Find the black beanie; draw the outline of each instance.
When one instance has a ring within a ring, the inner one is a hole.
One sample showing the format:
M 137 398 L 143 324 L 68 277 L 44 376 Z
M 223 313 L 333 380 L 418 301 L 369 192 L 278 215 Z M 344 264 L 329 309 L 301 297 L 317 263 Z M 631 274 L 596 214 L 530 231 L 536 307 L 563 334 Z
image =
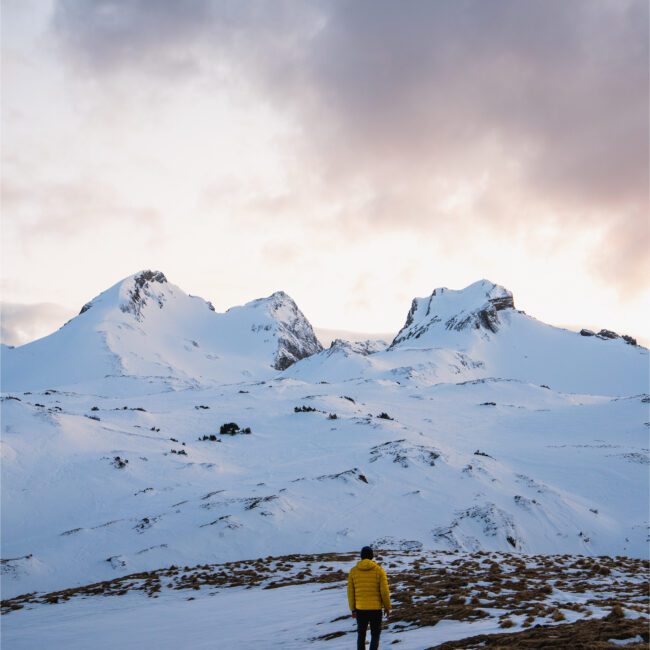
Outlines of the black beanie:
M 374 554 L 372 548 L 368 546 L 364 546 L 361 550 L 361 559 L 373 559 Z

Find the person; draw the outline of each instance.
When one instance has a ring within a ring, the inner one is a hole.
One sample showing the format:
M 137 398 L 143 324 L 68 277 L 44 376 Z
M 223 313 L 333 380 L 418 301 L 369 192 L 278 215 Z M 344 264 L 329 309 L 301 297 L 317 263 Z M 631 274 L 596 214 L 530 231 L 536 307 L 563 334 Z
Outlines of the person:
M 379 639 L 381 631 L 382 611 L 388 616 L 391 609 L 390 594 L 386 574 L 383 568 L 373 561 L 373 551 L 371 547 L 365 545 L 361 551 L 361 560 L 349 571 L 347 589 L 349 606 L 353 617 L 357 622 L 357 650 L 365 650 L 366 631 L 369 623 L 371 632 L 370 650 L 377 650 L 379 646 Z

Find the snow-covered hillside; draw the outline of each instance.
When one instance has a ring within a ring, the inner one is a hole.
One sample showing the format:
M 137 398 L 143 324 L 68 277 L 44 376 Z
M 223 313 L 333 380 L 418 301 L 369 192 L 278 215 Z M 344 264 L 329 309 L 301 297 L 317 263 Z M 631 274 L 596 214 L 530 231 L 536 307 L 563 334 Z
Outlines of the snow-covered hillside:
M 350 551 L 370 542 L 381 548 L 648 556 L 648 350 L 617 339 L 601 339 L 550 327 L 515 310 L 509 292 L 484 280 L 458 292 L 436 290 L 430 299 L 416 299 L 406 324 L 393 343 L 336 341 L 323 352 L 306 318 L 283 292 L 217 315 L 204 300 L 187 295 L 155 271 L 129 277 L 89 302 L 78 316 L 47 338 L 2 353 L 2 578 L 5 597 L 30 591 L 62 588 L 169 565 L 191 565 L 289 553 Z
M 430 385 L 442 382 L 458 382 L 483 378 L 513 379 L 545 386 L 566 392 L 622 396 L 648 391 L 649 378 L 648 350 L 635 344 L 633 339 L 604 330 L 600 335 L 587 332 L 577 333 L 545 324 L 515 309 L 512 293 L 484 279 L 458 291 L 438 287 L 428 298 L 414 298 L 403 328 L 387 348 L 371 355 L 359 346 L 333 343 L 330 349 L 306 359 L 288 371 L 289 376 L 313 381 L 360 377 L 414 382 L 419 385 Z
M 14 349 L 2 350 L 2 390 L 24 390 L 68 386 L 91 381 L 101 393 L 108 379 L 119 377 L 154 377 L 167 381 L 174 387 L 193 385 L 212 381 L 229 382 L 252 378 L 267 378 L 298 360 L 322 349 L 309 323 L 290 297 L 281 291 L 232 309 L 223 314 L 216 313 L 210 302 L 187 294 L 167 280 L 162 272 L 143 271 L 121 281 L 84 305 L 79 314 L 56 332 L 39 340 Z

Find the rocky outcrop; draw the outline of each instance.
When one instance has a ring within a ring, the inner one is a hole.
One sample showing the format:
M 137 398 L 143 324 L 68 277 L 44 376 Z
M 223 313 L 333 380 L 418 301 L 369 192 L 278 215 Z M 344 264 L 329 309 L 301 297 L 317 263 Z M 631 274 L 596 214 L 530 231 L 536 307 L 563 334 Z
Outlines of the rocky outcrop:
M 322 351 L 323 349 L 315 334 L 311 325 L 291 297 L 281 290 L 266 298 L 259 299 L 248 304 L 255 308 L 262 308 L 275 323 L 270 326 L 268 324 L 260 327 L 274 329 L 278 340 L 278 345 L 273 368 L 283 371 L 297 361 Z
M 620 335 L 612 330 L 602 329 L 597 333 L 591 330 L 582 328 L 579 332 L 581 336 L 592 337 L 594 336 L 602 340 L 615 340 L 620 338 L 626 343 L 633 346 L 638 346 L 637 340 L 629 335 Z
M 358 354 L 364 356 L 374 354 L 382 350 L 386 349 L 386 342 L 379 340 L 351 341 L 340 339 L 334 339 L 327 351 L 328 357 L 335 353 L 342 353 L 347 355 L 352 354 Z
M 418 339 L 433 328 L 451 331 L 482 330 L 496 334 L 500 327 L 499 312 L 515 309 L 512 293 L 505 288 L 484 279 L 458 291 L 450 290 L 446 288 L 436 288 L 429 298 L 417 298 L 413 300 L 404 325 L 391 344 L 390 348 L 410 339 Z
M 159 287 L 154 286 L 156 283 L 162 285 L 167 283 L 167 279 L 163 273 L 158 271 L 145 270 L 133 277 L 133 286 L 128 291 L 128 298 L 120 306 L 121 312 L 133 314 L 138 321 L 142 320 L 142 309 L 150 302 L 154 302 L 159 308 L 163 307 L 165 299 L 164 295 L 159 291 Z

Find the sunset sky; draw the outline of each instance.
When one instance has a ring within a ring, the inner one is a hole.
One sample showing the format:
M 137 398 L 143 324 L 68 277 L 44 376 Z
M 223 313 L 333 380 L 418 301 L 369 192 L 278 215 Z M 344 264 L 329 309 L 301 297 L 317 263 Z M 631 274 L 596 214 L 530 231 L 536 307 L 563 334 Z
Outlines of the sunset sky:
M 428 295 L 438 285 L 458 289 L 484 277 L 512 290 L 517 307 L 548 323 L 574 328 L 610 328 L 650 343 L 647 314 L 650 307 L 648 0 L 392 0 L 176 0 L 2 0 L 2 342 L 17 345 L 56 329 L 88 300 L 123 277 L 146 268 L 159 269 L 184 290 L 212 301 L 218 311 L 282 289 L 293 297 L 314 326 L 377 333 L 400 329 L 413 297 Z

